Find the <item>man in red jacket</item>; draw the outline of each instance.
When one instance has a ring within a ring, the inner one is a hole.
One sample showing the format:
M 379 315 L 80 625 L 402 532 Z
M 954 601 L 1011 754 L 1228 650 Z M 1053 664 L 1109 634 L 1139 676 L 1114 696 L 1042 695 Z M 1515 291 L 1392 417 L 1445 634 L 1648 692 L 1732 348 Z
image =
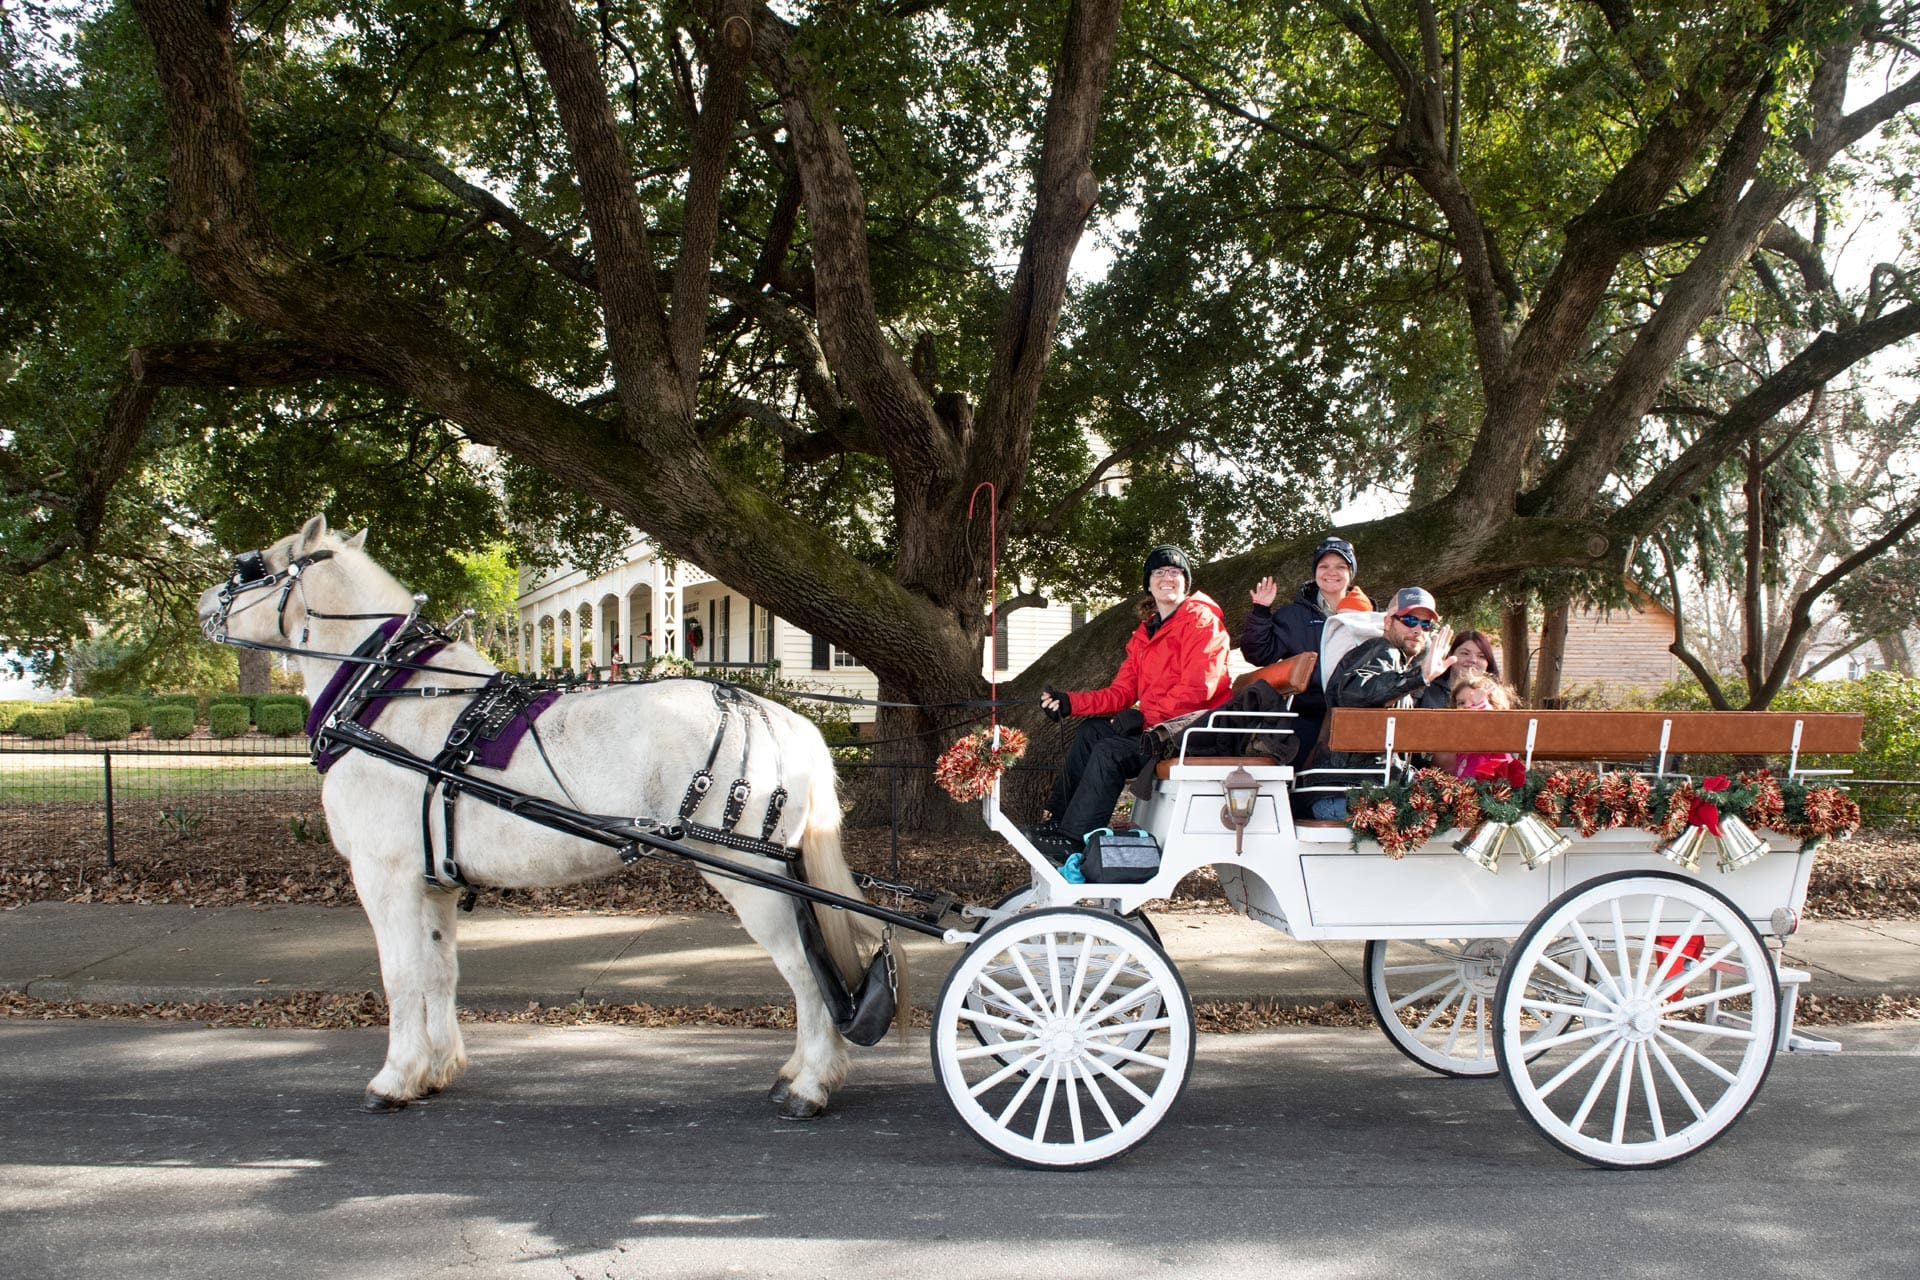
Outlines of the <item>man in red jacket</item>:
M 1140 731 L 1174 717 L 1219 706 L 1231 695 L 1227 658 L 1231 643 L 1221 607 L 1207 595 L 1192 591 L 1191 564 L 1178 547 L 1158 546 L 1148 554 L 1142 577 L 1155 609 L 1128 640 L 1125 658 L 1112 683 L 1104 689 L 1063 693 L 1049 689 L 1040 697 L 1043 710 L 1056 720 L 1071 716 L 1093 717 L 1081 729 L 1062 766 L 1047 806 L 1051 819 L 1032 834 L 1043 852 L 1062 854 L 1083 848 L 1085 833 L 1105 826 L 1124 786 L 1147 761 Z M 1109 718 L 1138 704 L 1138 715 Z

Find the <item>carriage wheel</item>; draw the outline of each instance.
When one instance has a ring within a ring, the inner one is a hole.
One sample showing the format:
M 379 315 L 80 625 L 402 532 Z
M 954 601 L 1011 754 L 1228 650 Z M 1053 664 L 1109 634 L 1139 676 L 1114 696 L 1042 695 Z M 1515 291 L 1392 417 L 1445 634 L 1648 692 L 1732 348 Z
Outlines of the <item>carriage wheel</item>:
M 1416 1063 L 1439 1074 L 1455 1077 L 1483 1077 L 1498 1074 L 1493 1011 L 1499 984 L 1512 943 L 1508 939 L 1482 939 L 1368 940 L 1364 955 L 1368 1000 L 1374 1016 L 1391 1044 Z M 1571 1015 L 1555 1013 L 1532 1019 L 1529 1033 L 1543 1039 L 1564 1031 Z M 1587 958 L 1576 951 L 1556 958 L 1579 974 L 1586 973 Z
M 981 932 L 1008 918 L 1031 909 L 1037 896 L 1029 885 L 1013 892 L 1000 900 L 992 909 Z M 1006 989 L 1018 995 L 1024 992 L 1024 977 L 1017 966 L 1008 964 L 990 975 Z M 980 1021 L 973 1024 L 973 1034 L 981 1045 L 1000 1043 L 1006 1036 L 996 1023 Z M 1008 1011 L 1003 1002 L 983 994 L 969 996 L 969 1009 L 1003 1015 Z M 1118 1041 L 1117 1048 L 1135 1052 L 1143 1050 L 1155 1035 L 1150 1026 Z M 1138 1016 L 1141 1023 L 1152 1024 L 1162 1016 L 1163 1004 L 1158 997 L 1151 997 L 1140 1006 Z M 1123 918 L 1143 929 L 1157 946 L 1164 947 L 1157 930 L 1143 911 L 1134 911 Z M 1029 959 L 1035 967 L 1044 964 L 1044 956 L 1028 952 Z M 1122 1060 L 1116 1055 L 1108 1055 L 1109 1067 Z
M 1521 935 L 1503 975 L 1496 1008 L 1498 1061 L 1507 1088 L 1522 1113 L 1551 1142 L 1584 1161 L 1605 1167 L 1656 1167 L 1677 1161 L 1711 1143 L 1739 1118 L 1761 1086 L 1772 1064 L 1779 1013 L 1778 981 L 1764 942 L 1735 903 L 1698 881 L 1666 873 L 1626 872 L 1589 881 L 1556 899 Z M 1530 1022 L 1565 1015 L 1565 1030 L 1542 1037 Z M 1573 949 L 1585 957 L 1590 968 L 1582 974 L 1558 959 Z
M 1086 1168 L 1115 1158 L 1147 1138 L 1177 1100 L 1191 1071 L 1195 1022 L 1186 988 L 1165 952 L 1135 925 L 1109 913 L 1063 906 L 1019 913 L 990 928 L 967 949 L 948 977 L 934 1011 L 932 1052 L 935 1075 L 955 1112 L 981 1142 L 1018 1164 L 1047 1168 Z M 1165 1031 L 1159 1051 L 1128 1048 L 1141 1034 Z M 990 1028 L 996 1038 L 976 1044 L 976 1029 Z M 1000 980 L 1008 973 L 1020 975 L 1017 988 Z

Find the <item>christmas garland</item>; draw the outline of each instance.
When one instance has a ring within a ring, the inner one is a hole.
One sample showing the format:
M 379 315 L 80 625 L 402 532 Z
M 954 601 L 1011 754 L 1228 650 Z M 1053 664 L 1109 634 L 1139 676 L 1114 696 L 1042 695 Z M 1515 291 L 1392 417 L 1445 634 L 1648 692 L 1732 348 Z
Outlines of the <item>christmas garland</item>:
M 1765 828 L 1809 842 L 1849 836 L 1861 823 L 1858 804 L 1834 786 L 1776 778 L 1770 771 L 1714 776 L 1698 782 L 1679 776 L 1652 777 L 1620 769 L 1600 775 L 1588 769 L 1526 770 L 1518 761 L 1486 762 L 1474 778 L 1462 779 L 1435 769 L 1419 769 L 1401 782 L 1350 789 L 1348 823 L 1357 838 L 1371 836 L 1388 856 L 1398 859 L 1439 832 L 1455 827 L 1469 832 L 1482 820 L 1511 823 L 1530 811 L 1556 827 L 1570 827 L 1587 837 L 1603 830 L 1642 829 L 1668 841 L 1695 825 L 1719 836 L 1723 815 L 1737 815 L 1756 830 Z
M 1028 745 L 1027 735 L 1015 728 L 1003 727 L 998 730 L 999 744 L 994 746 L 994 729 L 981 729 L 956 741 L 937 760 L 934 772 L 935 781 L 958 801 L 969 802 L 980 800 L 990 793 L 1000 774 L 1024 755 Z

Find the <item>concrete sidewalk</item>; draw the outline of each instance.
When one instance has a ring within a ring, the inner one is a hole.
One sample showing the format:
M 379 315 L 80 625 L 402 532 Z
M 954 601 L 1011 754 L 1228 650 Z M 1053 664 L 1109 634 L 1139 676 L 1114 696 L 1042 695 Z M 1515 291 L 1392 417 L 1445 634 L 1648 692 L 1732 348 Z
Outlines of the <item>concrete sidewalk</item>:
M 208 908 L 37 903 L 0 913 L 0 988 L 46 999 L 102 1002 L 239 1001 L 298 991 L 356 992 L 381 989 L 372 930 L 358 909 L 301 906 Z M 790 998 L 767 956 L 728 915 L 524 915 L 490 912 L 484 906 L 460 921 L 461 1004 L 482 1009 L 589 1002 L 740 1006 Z M 1237 915 L 1170 912 L 1153 919 L 1195 1000 L 1271 999 L 1290 1006 L 1364 996 L 1360 942 L 1302 943 Z M 1787 947 L 1787 962 L 1811 971 L 1813 993 L 1855 997 L 1920 994 L 1920 922 L 1908 921 L 1809 922 Z M 907 938 L 918 1004 L 929 1004 L 959 949 L 913 935 Z

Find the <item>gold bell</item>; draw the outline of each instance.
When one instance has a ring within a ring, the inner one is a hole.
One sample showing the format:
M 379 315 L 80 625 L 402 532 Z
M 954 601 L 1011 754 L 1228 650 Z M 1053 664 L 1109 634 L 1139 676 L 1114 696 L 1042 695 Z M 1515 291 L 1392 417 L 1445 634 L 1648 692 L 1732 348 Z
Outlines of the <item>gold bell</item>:
M 1537 868 L 1572 848 L 1572 842 L 1535 814 L 1525 813 L 1511 827 L 1513 839 L 1529 869 Z
M 1723 813 L 1721 820 L 1719 865 L 1722 871 L 1731 871 L 1756 861 L 1770 852 L 1771 847 L 1738 816 Z
M 1657 846 L 1656 852 L 1682 869 L 1688 871 L 1698 870 L 1699 859 L 1708 833 L 1703 826 L 1690 825 L 1677 836 Z
M 1488 820 L 1481 823 L 1469 834 L 1453 842 L 1454 849 L 1489 872 L 1497 872 L 1499 855 L 1501 848 L 1512 829 L 1510 824 Z

